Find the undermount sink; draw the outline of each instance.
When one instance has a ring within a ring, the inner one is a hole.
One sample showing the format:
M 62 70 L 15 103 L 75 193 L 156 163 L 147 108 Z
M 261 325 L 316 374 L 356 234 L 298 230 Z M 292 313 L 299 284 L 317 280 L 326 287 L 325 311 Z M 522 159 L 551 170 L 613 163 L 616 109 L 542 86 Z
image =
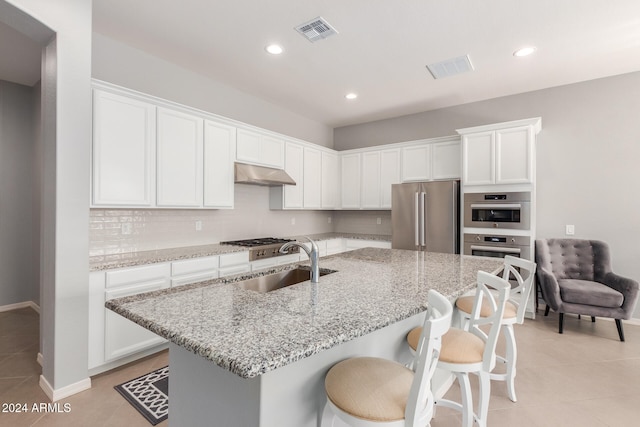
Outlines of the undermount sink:
M 290 270 L 286 270 L 276 273 L 245 280 L 241 282 L 237 282 L 236 285 L 242 289 L 255 291 L 260 293 L 264 293 L 276 290 L 285 287 L 310 280 L 310 269 L 300 268 L 301 267 Z M 320 275 L 321 277 L 334 272 L 336 270 L 320 269 Z

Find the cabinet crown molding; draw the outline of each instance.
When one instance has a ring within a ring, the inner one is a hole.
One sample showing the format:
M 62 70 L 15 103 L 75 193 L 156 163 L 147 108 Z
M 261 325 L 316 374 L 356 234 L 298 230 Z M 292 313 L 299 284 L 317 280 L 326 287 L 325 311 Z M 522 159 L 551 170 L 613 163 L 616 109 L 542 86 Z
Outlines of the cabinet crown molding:
M 456 132 L 460 135 L 465 135 L 465 134 L 482 132 L 524 126 L 532 126 L 535 134 L 538 134 L 541 129 L 541 117 L 532 118 L 512 121 L 479 126 L 457 129 Z

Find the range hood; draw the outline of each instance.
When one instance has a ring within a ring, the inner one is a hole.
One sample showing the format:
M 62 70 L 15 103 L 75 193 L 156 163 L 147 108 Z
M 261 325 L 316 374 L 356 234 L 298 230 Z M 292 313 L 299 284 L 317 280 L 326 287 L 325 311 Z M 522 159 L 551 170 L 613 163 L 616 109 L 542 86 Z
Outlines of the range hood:
M 250 184 L 268 186 L 291 185 L 296 185 L 296 183 L 284 170 L 275 168 L 254 165 L 235 162 L 235 183 Z

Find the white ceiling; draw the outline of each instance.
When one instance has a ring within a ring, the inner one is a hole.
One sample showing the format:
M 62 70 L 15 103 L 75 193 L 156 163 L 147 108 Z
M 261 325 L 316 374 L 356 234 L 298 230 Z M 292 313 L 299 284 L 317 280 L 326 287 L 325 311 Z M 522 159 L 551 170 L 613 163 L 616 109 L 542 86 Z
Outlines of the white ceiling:
M 636 0 L 518 0 L 261 0 L 93 0 L 94 31 L 124 42 L 310 118 L 334 127 L 386 118 L 640 70 L 640 1 Z M 424 66 L 468 53 L 476 71 L 435 81 Z M 295 31 L 293 27 L 321 15 L 338 30 L 339 34 L 312 44 Z M 517 58 L 511 54 L 523 45 L 535 45 L 539 49 L 531 57 Z M 280 43 L 286 51 L 278 57 L 266 54 L 263 47 L 272 42 Z M 348 101 L 343 97 L 349 90 L 359 93 L 358 100 Z

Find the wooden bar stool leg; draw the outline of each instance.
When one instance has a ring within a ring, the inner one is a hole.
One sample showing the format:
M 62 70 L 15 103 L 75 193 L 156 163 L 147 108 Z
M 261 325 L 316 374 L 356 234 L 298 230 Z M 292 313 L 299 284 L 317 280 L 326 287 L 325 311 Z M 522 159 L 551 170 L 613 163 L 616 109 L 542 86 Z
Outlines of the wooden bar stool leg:
M 517 349 L 513 325 L 506 325 L 504 328 L 504 332 L 506 340 L 506 377 L 507 389 L 509 397 L 513 402 L 517 401 L 515 390 L 516 363 L 517 359 Z
M 461 390 L 462 416 L 462 427 L 472 427 L 474 422 L 473 404 L 471 388 L 468 374 L 457 374 L 458 379 Z
M 477 413 L 477 422 L 480 427 L 486 427 L 487 423 L 488 412 L 490 396 L 491 386 L 491 382 L 489 373 L 484 371 L 479 371 L 479 393 Z

